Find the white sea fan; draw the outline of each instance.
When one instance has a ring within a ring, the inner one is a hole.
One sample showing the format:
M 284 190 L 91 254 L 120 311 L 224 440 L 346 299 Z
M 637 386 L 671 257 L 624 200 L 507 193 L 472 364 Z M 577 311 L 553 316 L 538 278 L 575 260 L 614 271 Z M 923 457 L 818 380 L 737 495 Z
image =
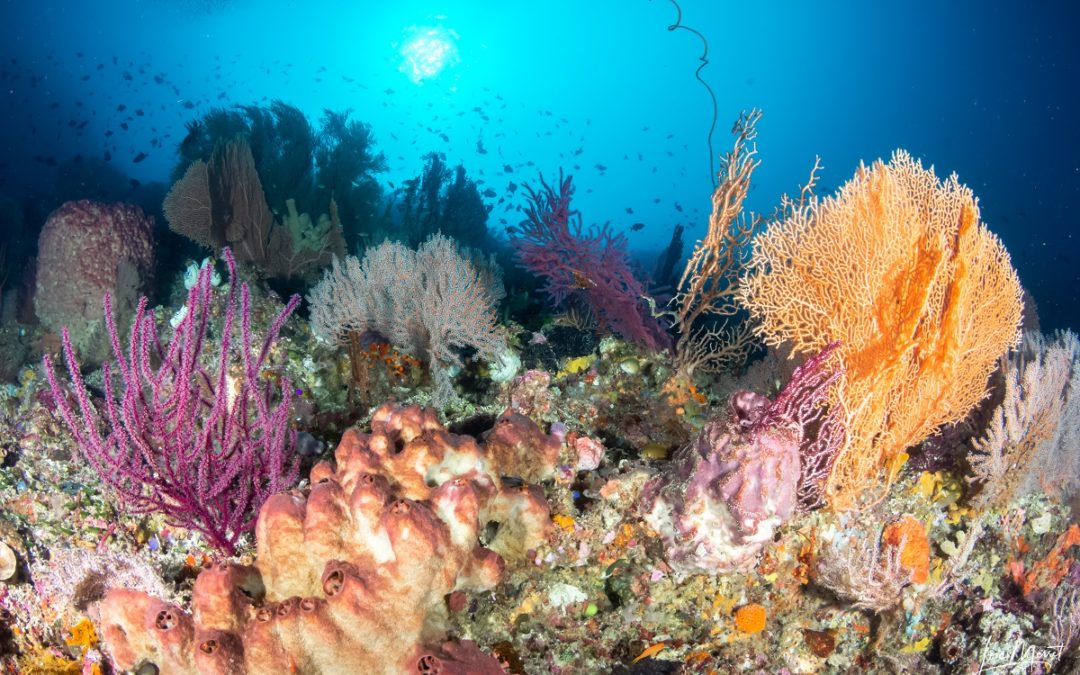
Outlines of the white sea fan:
M 123 588 L 139 590 L 165 600 L 170 600 L 172 595 L 149 559 L 140 553 L 110 551 L 100 552 L 78 548 L 59 548 L 51 551 L 49 559 L 37 561 L 30 567 L 36 593 L 60 615 L 72 617 L 84 614 L 112 588 Z
M 1002 362 L 1005 391 L 1002 403 L 994 412 L 982 436 L 974 441 L 969 460 L 974 476 L 968 480 L 981 486 L 973 502 L 980 509 L 1007 502 L 1013 498 L 1055 485 L 1075 487 L 1078 480 L 1076 469 L 1080 460 L 1080 423 L 1076 420 L 1080 409 L 1080 388 L 1075 365 L 1078 352 L 1078 342 L 1075 333 L 1059 333 L 1051 343 L 1038 333 L 1028 333 L 1021 349 Z
M 470 346 L 485 358 L 492 359 L 507 351 L 506 336 L 497 324 L 496 306 L 504 295 L 500 270 L 494 262 L 461 250 L 452 239 L 437 233 L 414 251 L 399 243 L 387 241 L 368 250 L 362 260 L 349 256 L 343 262 L 335 259 L 322 280 L 310 293 L 311 324 L 314 334 L 323 341 L 343 343 L 350 332 L 379 334 L 400 349 L 427 361 L 435 383 L 434 401 L 439 406 L 453 396 L 451 372 L 462 365 L 458 350 Z

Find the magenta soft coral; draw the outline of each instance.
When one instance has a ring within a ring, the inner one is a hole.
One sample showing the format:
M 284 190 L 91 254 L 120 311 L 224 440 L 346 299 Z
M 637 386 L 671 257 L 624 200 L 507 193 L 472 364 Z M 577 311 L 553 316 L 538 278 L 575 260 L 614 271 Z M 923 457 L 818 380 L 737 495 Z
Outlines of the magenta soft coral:
M 290 428 L 291 388 L 283 378 L 276 406 L 271 400 L 274 388 L 260 373 L 280 329 L 301 300 L 295 295 L 278 314 L 261 345 L 255 343 L 250 324 L 249 286 L 238 281 L 234 257 L 227 247 L 222 252 L 231 277 L 217 342 L 216 371 L 206 367 L 203 353 L 211 347 L 209 333 L 212 310 L 212 266 L 204 266 L 188 295 L 185 311 L 166 347 L 159 338 L 155 318 L 144 296 L 137 305 L 126 355 L 108 294 L 103 298 L 105 324 L 116 361 L 103 364 L 105 425 L 86 389 L 67 328 L 62 331 L 63 353 L 78 408 L 77 414 L 54 372 L 52 359 L 45 354 L 43 366 L 59 414 L 71 430 L 83 457 L 133 514 L 162 512 L 175 524 L 201 532 L 216 549 L 231 555 L 241 534 L 253 530 L 260 505 L 271 495 L 292 486 L 299 474 L 294 449 L 296 432 Z M 233 382 L 229 374 L 235 363 L 241 374 Z M 233 334 L 237 318 L 240 324 L 238 345 Z
M 670 345 L 670 338 L 658 321 L 648 314 L 643 285 L 633 275 L 627 262 L 626 239 L 622 234 L 614 233 L 606 224 L 587 233 L 583 231 L 580 212 L 569 207 L 574 190 L 571 175 L 564 178 L 561 171 L 557 190 L 540 178 L 541 190 L 525 186 L 530 202 L 526 219 L 518 227 L 518 236 L 512 240 L 520 265 L 545 280 L 544 290 L 556 306 L 576 297 L 605 326 L 625 339 L 658 350 Z

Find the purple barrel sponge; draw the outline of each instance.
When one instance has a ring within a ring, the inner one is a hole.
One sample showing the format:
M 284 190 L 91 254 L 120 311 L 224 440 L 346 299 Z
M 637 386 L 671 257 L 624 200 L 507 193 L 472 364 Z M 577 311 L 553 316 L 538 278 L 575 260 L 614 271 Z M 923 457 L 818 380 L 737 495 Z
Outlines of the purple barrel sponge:
M 663 538 L 668 563 L 678 572 L 687 574 L 725 572 L 751 564 L 765 543 L 771 540 L 779 527 L 792 517 L 807 492 L 807 482 L 820 480 L 829 467 L 842 436 L 831 415 L 823 416 L 828 387 L 835 381 L 837 373 L 827 371 L 825 364 L 836 345 L 831 345 L 795 371 L 790 382 L 774 401 L 750 391 L 738 391 L 729 398 L 727 414 L 708 422 L 691 444 L 677 452 L 667 470 L 646 484 L 640 502 L 646 522 Z M 812 439 L 805 438 L 808 429 L 813 430 Z

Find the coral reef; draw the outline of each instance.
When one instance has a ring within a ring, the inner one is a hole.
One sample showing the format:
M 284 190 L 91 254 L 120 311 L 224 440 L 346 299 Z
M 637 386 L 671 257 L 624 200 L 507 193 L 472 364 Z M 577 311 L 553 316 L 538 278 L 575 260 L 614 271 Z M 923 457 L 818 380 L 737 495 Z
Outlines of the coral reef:
M 785 197 L 773 223 L 744 210 L 756 159 L 754 110 L 737 120 L 733 149 L 721 158 L 711 217 L 680 277 L 674 253 L 693 224 L 675 226 L 654 298 L 641 298 L 622 235 L 606 226 L 588 231 L 572 208 L 570 179 L 529 191 L 528 219 L 515 234 L 517 248 L 568 301 L 564 315 L 550 316 L 511 280 L 519 326 L 497 312 L 501 270 L 441 235 L 414 250 L 363 232 L 365 257 L 336 263 L 315 293 L 311 321 L 289 320 L 275 291 L 301 279 L 216 287 L 210 263 L 190 265 L 163 308 L 138 305 L 130 334 L 105 302 L 115 361 L 97 371 L 80 371 L 72 346 L 32 326 L 10 325 L 0 344 L 65 350 L 75 395 L 56 381 L 50 360 L 15 369 L 0 395 L 0 670 L 6 673 L 409 673 L 546 675 L 739 672 L 828 673 L 1076 672 L 1080 662 L 1080 530 L 1076 492 L 1080 346 L 1073 334 L 1029 335 L 1020 351 L 999 360 L 985 402 L 961 421 L 965 406 L 987 390 L 986 374 L 1015 333 L 1014 275 L 1000 243 L 981 226 L 973 195 L 953 178 L 942 182 L 904 154 L 862 170 L 836 197 L 815 198 L 816 169 L 796 201 Z M 215 248 L 234 240 L 263 268 L 283 236 L 308 258 L 341 233 L 330 195 L 354 206 L 354 223 L 379 217 L 372 207 L 356 213 L 376 164 L 366 126 L 327 112 L 319 135 L 296 108 L 275 104 L 208 113 L 184 142 L 180 172 L 192 172 L 170 196 L 166 211 Z M 481 185 L 432 156 L 422 175 L 399 192 L 406 237 L 453 224 L 481 238 Z M 769 349 L 757 363 L 742 364 L 755 315 Z M 270 326 L 270 338 L 253 342 L 250 326 Z M 285 440 L 288 465 L 276 462 Z

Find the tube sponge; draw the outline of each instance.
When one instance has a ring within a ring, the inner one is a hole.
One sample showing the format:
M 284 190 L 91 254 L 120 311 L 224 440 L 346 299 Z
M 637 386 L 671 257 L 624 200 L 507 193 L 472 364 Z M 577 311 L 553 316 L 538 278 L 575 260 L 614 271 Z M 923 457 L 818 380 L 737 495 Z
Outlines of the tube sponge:
M 194 587 L 191 614 L 141 593 L 115 588 L 100 605 L 100 624 L 106 647 L 120 668 L 132 669 L 144 662 L 154 662 L 162 672 L 255 673 L 365 673 L 395 675 L 408 672 L 501 673 L 498 663 L 470 643 L 446 643 L 446 595 L 454 591 L 488 591 L 501 580 L 506 564 L 543 541 L 550 527 L 549 509 L 541 491 L 534 487 L 503 487 L 500 476 L 507 472 L 474 438 L 448 433 L 431 410 L 386 404 L 374 413 L 371 434 L 348 430 L 336 450 L 336 467 L 321 462 L 312 469 L 310 489 L 274 495 L 262 507 L 256 528 L 257 556 L 255 566 L 215 565 L 202 571 Z M 497 533 L 484 545 L 480 540 L 481 526 L 496 523 Z M 522 436 L 547 447 L 544 436 L 521 426 Z M 507 447 L 507 462 L 521 454 Z

